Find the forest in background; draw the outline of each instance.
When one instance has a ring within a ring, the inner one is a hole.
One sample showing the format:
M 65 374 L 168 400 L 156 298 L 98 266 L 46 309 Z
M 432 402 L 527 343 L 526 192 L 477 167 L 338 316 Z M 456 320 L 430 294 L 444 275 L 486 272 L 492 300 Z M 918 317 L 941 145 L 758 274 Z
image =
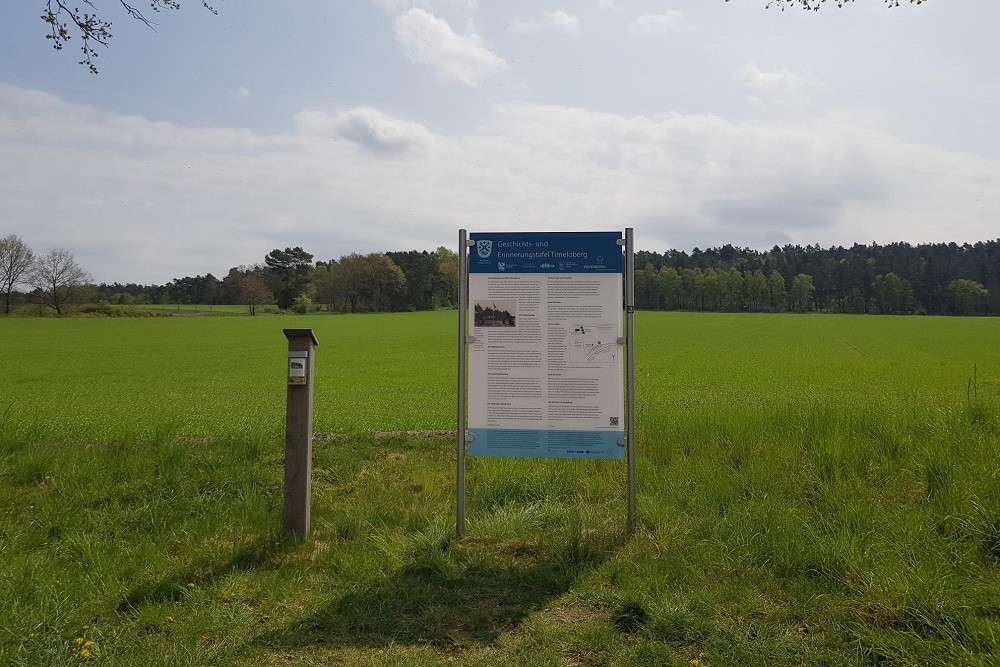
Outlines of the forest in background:
M 987 314 L 1000 312 L 1000 239 L 972 244 L 878 244 L 828 247 L 787 245 L 762 251 L 728 245 L 704 250 L 655 252 L 636 251 L 636 306 L 641 309 L 674 310 L 751 311 L 814 310 L 828 312 L 901 314 Z
M 884 314 L 943 314 L 982 315 L 1000 313 L 1000 243 L 999 239 L 971 244 L 878 244 L 829 247 L 788 245 L 759 250 L 728 245 L 705 249 L 635 252 L 635 296 L 638 309 L 743 312 L 809 311 Z M 33 264 L 25 271 L 20 292 L 16 281 L 5 280 L 7 308 L 27 304 L 62 313 L 74 304 L 138 305 L 149 304 L 207 305 L 246 304 L 251 315 L 268 310 L 355 312 L 427 310 L 456 307 L 458 254 L 443 246 L 433 251 L 408 251 L 346 255 L 336 259 L 314 261 L 314 256 L 301 247 L 271 250 L 260 263 L 232 267 L 222 279 L 210 274 L 176 278 L 165 284 L 106 283 L 94 284 L 66 251 L 59 250 L 37 258 L 14 236 L 4 238 L 13 248 L 18 242 Z M 72 278 L 63 280 L 52 267 L 57 256 L 77 269 Z
M 761 251 L 729 245 L 701 250 L 636 251 L 636 307 L 649 310 L 768 311 L 794 310 L 861 313 L 990 314 L 1000 312 L 1000 239 L 972 244 L 856 244 L 850 248 L 788 245 Z M 323 305 L 334 311 L 422 310 L 455 306 L 457 254 L 442 246 L 433 252 L 415 251 L 351 255 L 306 267 L 307 261 L 299 254 L 301 283 L 285 290 L 285 307 L 294 307 L 294 299 L 308 295 L 311 305 Z M 177 279 L 163 286 L 100 285 L 103 295 L 110 300 L 126 295 L 147 295 L 167 303 L 241 303 L 239 284 L 247 276 L 257 276 L 280 303 L 284 275 L 296 272 L 279 262 L 276 270 L 266 264 L 231 269 L 226 278 L 218 280 L 211 275 Z

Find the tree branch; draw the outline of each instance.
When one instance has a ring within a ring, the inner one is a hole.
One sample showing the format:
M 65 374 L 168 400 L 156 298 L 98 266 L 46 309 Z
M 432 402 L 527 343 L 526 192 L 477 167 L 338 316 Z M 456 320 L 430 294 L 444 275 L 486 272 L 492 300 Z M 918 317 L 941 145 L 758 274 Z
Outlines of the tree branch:
M 62 0 L 46 0 L 46 9 L 40 18 L 50 26 L 50 31 L 45 38 L 53 40 L 54 50 L 61 50 L 71 37 L 70 26 L 74 25 L 81 37 L 83 57 L 79 64 L 86 66 L 93 74 L 98 72 L 94 60 L 98 55 L 94 48 L 92 42 L 106 46 L 112 35 L 110 31 L 111 23 L 100 20 L 95 14 L 89 14 L 77 8 L 70 9 Z M 92 4 L 87 0 L 87 4 L 93 8 Z
M 67 4 L 68 0 L 46 0 L 41 18 L 49 27 L 45 38 L 52 40 L 54 50 L 62 50 L 74 34 L 79 35 L 82 41 L 81 49 L 84 58 L 78 63 L 88 68 L 91 73 L 98 74 L 98 69 L 94 61 L 98 56 L 95 44 L 107 47 L 112 35 L 110 21 L 105 21 L 98 17 L 98 10 L 92 0 L 81 0 L 94 11 L 90 14 L 78 7 L 72 8 Z M 127 16 L 144 24 L 155 32 L 156 23 L 147 18 L 136 6 L 132 5 L 126 0 L 119 0 Z M 158 12 L 164 9 L 176 10 L 180 8 L 180 0 L 148 0 L 152 10 Z M 215 15 L 219 12 L 205 0 L 201 0 L 203 7 Z
M 778 7 L 782 11 L 791 7 L 799 7 L 805 10 L 818 11 L 822 5 L 826 4 L 828 0 L 768 0 L 764 7 L 767 8 L 774 6 Z M 854 2 L 854 0 L 829 0 L 829 2 L 841 8 L 850 2 Z M 901 3 L 907 0 L 885 0 L 886 5 L 890 7 L 899 7 Z M 922 4 L 928 0 L 908 0 L 912 4 Z M 731 0 L 724 0 L 728 2 Z

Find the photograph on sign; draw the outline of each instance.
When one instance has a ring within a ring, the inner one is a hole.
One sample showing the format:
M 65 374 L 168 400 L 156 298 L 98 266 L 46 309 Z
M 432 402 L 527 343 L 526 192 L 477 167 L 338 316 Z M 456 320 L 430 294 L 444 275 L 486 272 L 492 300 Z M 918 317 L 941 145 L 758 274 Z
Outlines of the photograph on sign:
M 556 458 L 622 459 L 624 397 L 623 374 L 623 264 L 620 232 L 474 233 L 469 262 L 469 318 L 473 326 L 468 365 L 468 429 L 472 438 L 468 450 L 469 455 Z
M 494 299 L 474 302 L 474 315 L 473 319 L 474 327 L 489 327 L 493 326 L 504 327 L 516 327 L 516 300 L 508 299 Z

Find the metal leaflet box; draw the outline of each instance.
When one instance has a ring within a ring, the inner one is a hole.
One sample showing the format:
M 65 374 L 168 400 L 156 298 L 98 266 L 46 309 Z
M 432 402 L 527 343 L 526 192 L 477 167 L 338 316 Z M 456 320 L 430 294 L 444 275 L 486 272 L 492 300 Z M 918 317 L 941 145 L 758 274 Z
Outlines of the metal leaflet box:
M 307 385 L 308 351 L 288 351 L 288 385 Z

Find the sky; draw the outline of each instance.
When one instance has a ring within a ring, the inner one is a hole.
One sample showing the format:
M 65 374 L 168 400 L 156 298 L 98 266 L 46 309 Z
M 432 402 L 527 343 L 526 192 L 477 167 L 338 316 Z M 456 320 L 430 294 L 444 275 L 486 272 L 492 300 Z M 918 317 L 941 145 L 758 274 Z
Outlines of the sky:
M 861 243 L 975 242 L 1000 238 L 1000 39 L 1000 1 L 936 0 L 889 9 L 882 0 L 858 0 L 842 9 L 830 5 L 818 12 L 766 10 L 767 0 L 337 0 L 218 0 L 216 16 L 189 0 L 178 11 L 146 12 L 156 30 L 124 16 L 116 0 L 93 0 L 115 34 L 108 48 L 99 48 L 96 77 L 79 64 L 79 38 L 61 52 L 53 50 L 40 16 L 45 0 L 21 0 L 7 5 L 0 48 L 0 237 L 15 233 L 37 253 L 66 248 L 97 282 L 167 283 L 174 278 L 212 273 L 221 278 L 234 266 L 260 263 L 271 249 L 300 246 L 324 262 L 349 254 L 458 246 L 458 232 L 634 230 L 636 249 L 659 251 L 731 245 L 765 249 L 785 243 L 828 246 Z

